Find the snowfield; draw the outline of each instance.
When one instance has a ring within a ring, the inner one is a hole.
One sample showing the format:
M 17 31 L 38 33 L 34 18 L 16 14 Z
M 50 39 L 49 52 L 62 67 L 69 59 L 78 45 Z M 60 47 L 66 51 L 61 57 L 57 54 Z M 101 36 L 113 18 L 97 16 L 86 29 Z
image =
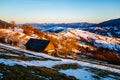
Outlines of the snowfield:
M 3 53 L 4 48 L 6 50 L 7 50 L 19 52 L 22 54 L 23 54 L 22 52 L 24 52 L 24 58 L 25 57 L 32 58 L 30 57 L 43 58 L 48 60 L 33 60 L 27 61 L 29 60 L 24 60 L 12 59 L 0 58 L 0 63 L 11 66 L 13 66 L 17 64 L 18 65 L 24 66 L 25 67 L 30 66 L 45 67 L 54 69 L 52 68 L 57 65 L 68 64 L 77 64 L 83 68 L 71 69 L 64 70 L 62 69 L 59 70 L 60 73 L 63 73 L 69 76 L 73 76 L 77 79 L 82 80 L 95 80 L 97 79 L 92 76 L 99 76 L 100 79 L 105 80 L 113 80 L 120 79 L 120 76 L 117 76 L 113 74 L 108 73 L 108 75 L 104 77 L 101 76 L 97 74 L 97 72 L 99 73 L 103 71 L 104 72 L 108 71 L 112 73 L 114 73 L 120 75 L 120 67 L 119 69 L 120 65 L 118 68 L 114 68 L 109 66 L 107 66 L 96 64 L 91 63 L 87 62 L 79 61 L 78 60 L 64 59 L 51 56 L 48 55 L 43 53 L 34 52 L 26 50 L 16 47 L 14 47 L 6 45 L 0 43 L 0 54 L 9 56 L 13 56 L 15 57 L 17 55 L 19 56 L 19 54 L 12 55 L 12 53 L 10 52 Z M 0 74 L 0 79 L 4 76 L 1 72 Z M 91 72 L 92 69 L 97 69 L 93 72 Z M 5 53 L 10 53 L 10 55 L 9 55 Z M 110 76 L 111 75 L 113 76 Z
M 68 28 L 67 32 L 58 34 L 60 37 L 60 35 L 68 37 L 76 37 L 78 39 L 82 38 L 86 40 L 86 41 L 91 40 L 91 43 L 95 46 L 99 46 L 105 48 L 107 48 L 111 50 L 120 51 L 120 38 L 116 38 L 104 36 L 90 32 L 82 30 L 76 29 L 74 29 Z

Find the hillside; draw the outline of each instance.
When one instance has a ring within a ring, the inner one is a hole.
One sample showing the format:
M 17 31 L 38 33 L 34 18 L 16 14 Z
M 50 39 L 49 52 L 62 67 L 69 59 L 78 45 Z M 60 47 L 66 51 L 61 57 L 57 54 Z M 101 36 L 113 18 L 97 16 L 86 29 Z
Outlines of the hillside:
M 27 80 L 25 79 L 34 80 L 57 80 L 55 79 L 64 80 L 94 80 L 98 79 L 107 80 L 118 80 L 120 77 L 120 67 L 118 66 L 107 64 L 109 65 L 103 65 L 95 64 L 85 61 L 87 62 L 81 61 L 68 59 L 64 59 L 55 57 L 49 56 L 46 54 L 24 50 L 23 49 L 10 46 L 6 45 L 0 43 L 0 79 L 5 80 Z
M 113 26 L 113 27 L 117 26 L 120 27 L 120 18 L 116 18 L 118 19 L 113 19 L 99 23 L 100 24 L 91 25 L 93 26 L 97 26 L 104 27 L 109 26 L 107 27 Z
M 1 20 L 0 21 L 0 27 L 10 27 L 11 25 L 11 24 L 5 21 Z
M 92 27 L 91 31 L 99 34 L 111 37 L 115 37 L 120 38 L 120 31 L 119 33 L 120 29 L 120 18 L 116 19 L 113 19 L 99 23 L 91 26 Z M 94 28 L 95 27 L 97 28 Z M 95 30 L 92 30 L 93 29 Z
M 52 33 L 42 32 L 38 29 L 33 26 L 28 24 L 25 24 L 20 27 L 16 27 L 12 30 L 13 29 L 0 29 L 0 41 L 5 43 L 10 44 L 14 46 L 17 46 L 25 49 L 25 45 L 27 41 L 31 38 L 41 39 L 46 40 L 50 40 L 53 44 L 55 47 L 55 51 L 50 55 L 55 56 L 62 57 L 66 57 L 66 58 L 70 56 L 74 59 L 78 56 L 80 55 L 84 55 L 91 58 L 95 58 L 101 60 L 106 61 L 110 63 L 119 64 L 120 60 L 120 53 L 119 55 L 120 47 L 120 40 L 119 38 L 115 38 L 104 36 L 94 33 L 89 32 L 84 30 L 75 29 L 71 28 L 67 28 L 66 32 L 56 33 Z
M 120 75 L 120 38 L 105 36 L 98 34 L 85 30 L 88 26 L 80 28 L 71 28 L 67 27 L 65 31 L 59 33 L 42 31 L 32 25 L 28 24 L 24 24 L 24 25 L 17 26 L 8 28 L 7 27 L 5 28 L 1 27 L 0 30 L 0 79 L 5 80 L 9 80 L 7 79 L 13 80 L 27 80 L 25 79 L 34 80 L 47 80 L 45 79 L 52 80 L 81 80 L 94 80 L 98 79 L 103 80 L 109 80 L 107 79 L 114 80 L 118 80 Z M 43 40 L 50 40 L 54 47 L 54 48 L 53 52 L 49 53 L 50 52 L 38 52 L 34 50 L 26 50 L 25 44 L 31 39 L 31 38 Z M 56 31 L 56 29 L 55 28 L 61 29 L 65 29 L 63 27 L 54 27 L 53 30 L 51 27 L 51 30 Z M 73 25 L 77 25 L 75 24 L 70 24 Z M 96 28 L 90 27 L 94 29 L 93 30 Z

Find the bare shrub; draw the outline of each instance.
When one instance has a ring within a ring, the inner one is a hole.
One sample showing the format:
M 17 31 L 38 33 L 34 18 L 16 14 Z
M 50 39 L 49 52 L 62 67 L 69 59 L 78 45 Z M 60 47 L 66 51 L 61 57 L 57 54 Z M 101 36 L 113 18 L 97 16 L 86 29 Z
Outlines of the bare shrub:
M 28 24 L 24 24 L 22 27 L 23 31 L 24 34 L 25 32 L 25 34 L 30 36 L 31 35 L 35 32 L 32 31 L 34 31 L 34 27 L 32 25 Z
M 15 27 L 17 27 L 16 23 L 14 22 L 16 21 L 11 21 L 10 23 L 13 30 L 14 30 Z
M 109 49 L 98 48 L 98 50 L 91 52 L 94 54 L 92 55 L 87 55 L 89 56 L 96 59 L 106 61 L 110 63 L 116 64 L 120 64 L 120 57 L 116 54 L 118 53 L 108 50 Z
M 106 57 L 107 61 L 111 63 L 120 64 L 120 59 L 117 55 L 117 53 L 111 51 L 110 53 L 110 51 L 106 51 L 106 54 L 103 55 Z

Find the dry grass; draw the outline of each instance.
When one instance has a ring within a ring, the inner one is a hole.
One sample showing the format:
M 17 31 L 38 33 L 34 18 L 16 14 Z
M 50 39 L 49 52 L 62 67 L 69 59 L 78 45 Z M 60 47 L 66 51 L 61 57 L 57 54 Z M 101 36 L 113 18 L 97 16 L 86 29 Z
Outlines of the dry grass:
M 56 65 L 52 68 L 54 68 L 58 70 L 63 69 L 63 70 L 72 69 L 76 69 L 81 68 L 79 67 L 81 66 L 76 63 L 72 64 L 66 64 Z
M 119 59 L 115 52 L 103 49 L 103 48 L 96 47 L 96 48 L 93 46 L 95 49 L 96 50 L 92 50 L 89 48 L 85 48 L 80 46 L 76 38 L 72 38 L 64 36 L 58 37 L 60 38 L 56 37 L 59 35 L 55 34 L 49 34 L 45 32 L 41 32 L 40 30 L 35 28 L 31 25 L 28 25 L 26 24 L 22 26 L 22 28 L 24 32 L 24 33 L 17 32 L 13 31 L 9 32 L 5 32 L 4 30 L 10 30 L 8 29 L 0 29 L 0 40 L 1 42 L 5 42 L 10 44 L 14 46 L 18 46 L 19 47 L 24 48 L 24 46 L 22 46 L 29 40 L 30 36 L 34 34 L 38 36 L 37 38 L 40 39 L 45 39 L 50 40 L 53 44 L 55 48 L 55 52 L 54 52 L 50 55 L 54 55 L 58 57 L 63 57 L 63 55 L 66 59 L 68 56 L 69 55 L 71 55 L 74 60 L 76 58 L 76 54 L 84 54 L 90 52 L 88 53 L 93 53 L 92 57 L 90 54 L 89 56 L 93 58 L 105 61 L 116 64 L 119 64 L 120 62 L 120 57 Z M 27 37 L 28 34 L 29 36 L 29 38 L 25 38 Z M 22 44 L 22 45 L 18 45 L 21 44 Z M 22 33 L 22 37 L 21 35 Z
M 40 37 L 40 38 L 44 37 L 44 33 L 40 31 L 40 30 L 36 28 L 32 25 L 28 24 L 24 24 L 22 27 L 23 31 L 24 34 L 25 32 L 25 34 L 30 36 L 34 34 Z
M 9 66 L 2 64 L 0 64 L 0 73 L 4 74 L 3 75 L 3 79 L 1 80 L 47 80 L 45 79 L 52 80 L 78 80 L 74 77 L 66 76 L 66 75 L 61 73 L 56 70 L 50 69 L 51 68 L 42 67 L 38 67 L 30 66 L 24 67 L 19 65 Z
M 20 44 L 25 44 L 28 40 L 29 37 L 26 37 L 28 36 L 23 33 L 17 32 L 10 29 L 0 29 L 0 41 L 4 43 L 11 44 L 12 46 L 16 46 L 21 47 Z
M 106 61 L 113 64 L 118 64 L 119 66 L 120 62 L 120 58 L 117 54 L 119 53 L 112 51 L 111 51 L 107 49 L 105 49 L 101 48 L 93 52 L 90 53 L 93 53 L 87 56 L 100 60 Z

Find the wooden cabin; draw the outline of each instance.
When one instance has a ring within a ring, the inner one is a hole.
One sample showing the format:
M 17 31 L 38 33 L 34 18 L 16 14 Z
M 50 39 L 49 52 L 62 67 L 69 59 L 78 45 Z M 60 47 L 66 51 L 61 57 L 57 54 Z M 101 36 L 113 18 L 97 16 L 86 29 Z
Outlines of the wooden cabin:
M 55 49 L 54 46 L 50 40 L 46 40 L 34 39 L 32 38 L 25 44 L 26 48 L 26 49 L 31 50 L 43 52 L 48 52 L 50 55 L 54 50 Z

